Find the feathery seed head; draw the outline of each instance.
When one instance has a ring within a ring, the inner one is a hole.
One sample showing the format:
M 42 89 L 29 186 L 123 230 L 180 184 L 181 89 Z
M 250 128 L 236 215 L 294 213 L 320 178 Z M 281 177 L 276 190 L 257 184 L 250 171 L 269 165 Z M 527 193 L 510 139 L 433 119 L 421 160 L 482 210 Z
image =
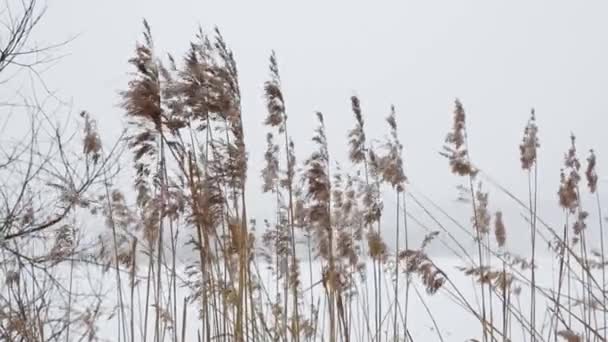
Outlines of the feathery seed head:
M 285 106 L 281 86 L 280 76 L 275 52 L 273 51 L 270 57 L 270 64 L 269 68 L 270 72 L 270 80 L 265 82 L 264 87 L 266 101 L 268 114 L 265 120 L 265 124 L 271 127 L 280 127 L 280 130 L 284 130 L 283 125 L 286 118 L 285 111 Z
M 490 223 L 491 219 L 488 207 L 488 202 L 489 194 L 482 191 L 482 184 L 481 181 L 478 185 L 478 188 L 475 194 L 476 199 L 477 203 L 476 215 L 470 220 L 473 222 L 474 228 L 478 231 L 480 236 L 489 233 L 490 229 Z
M 358 164 L 365 161 L 366 153 L 366 138 L 364 130 L 364 123 L 359 99 L 355 96 L 351 96 L 351 102 L 352 110 L 355 116 L 356 123 L 354 128 L 350 130 L 348 134 L 349 144 L 349 155 L 350 159 L 354 164 Z
M 536 124 L 535 111 L 532 109 L 530 117 L 526 126 L 524 130 L 524 136 L 520 145 L 520 159 L 523 170 L 530 170 L 536 161 L 537 157 L 537 150 L 540 146 L 538 135 L 538 127 Z
M 495 238 L 499 247 L 504 247 L 504 246 L 506 242 L 506 229 L 503 220 L 503 215 L 501 211 L 497 211 L 495 215 Z
M 473 177 L 477 174 L 478 170 L 474 167 L 470 161 L 469 155 L 466 144 L 466 118 L 465 111 L 461 102 L 457 98 L 455 101 L 455 107 L 453 115 L 453 119 L 452 130 L 446 135 L 445 142 L 443 149 L 440 154 L 448 159 L 452 172 L 457 175 L 464 176 L 468 175 Z
M 80 112 L 80 116 L 84 118 L 85 122 L 84 131 L 83 147 L 83 151 L 87 156 L 91 156 L 94 163 L 97 163 L 100 157 L 101 153 L 101 140 L 98 133 L 96 121 L 92 119 L 89 113 L 85 111 Z
M 562 169 L 560 173 L 560 184 L 558 192 L 560 206 L 574 214 L 579 205 L 578 184 L 580 180 L 579 170 L 580 168 L 580 163 L 576 155 L 575 136 L 571 134 L 571 145 L 565 156 L 564 161 L 565 169 Z
M 596 157 L 593 149 L 589 150 L 589 155 L 587 159 L 587 166 L 585 174 L 587 180 L 587 184 L 592 195 L 597 189 L 598 176 L 596 170 Z

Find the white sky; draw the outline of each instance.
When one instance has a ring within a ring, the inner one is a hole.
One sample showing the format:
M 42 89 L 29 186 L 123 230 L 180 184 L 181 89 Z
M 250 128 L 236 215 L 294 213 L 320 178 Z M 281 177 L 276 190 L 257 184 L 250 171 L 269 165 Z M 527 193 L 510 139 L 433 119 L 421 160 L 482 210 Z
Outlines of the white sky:
M 525 195 L 527 190 L 526 178 L 520 168 L 518 146 L 531 106 L 536 108 L 541 138 L 540 167 L 541 212 L 558 213 L 556 195 L 562 156 L 568 147 L 570 131 L 577 135 L 582 160 L 591 146 L 598 151 L 600 178 L 608 166 L 608 146 L 605 140 L 608 103 L 608 2 L 602 1 L 367 1 L 241 1 L 116 1 L 53 0 L 48 2 L 48 12 L 36 36 L 36 41 L 51 43 L 77 36 L 75 40 L 60 51 L 69 54 L 44 74 L 45 81 L 63 98 L 71 100 L 75 112 L 85 108 L 96 116 L 106 137 L 118 133 L 123 126 L 123 111 L 118 107 L 120 90 L 125 89 L 131 69 L 127 62 L 133 53 L 136 40 L 141 38 L 142 17 L 150 21 L 158 52 L 182 56 L 199 25 L 209 32 L 217 24 L 235 53 L 240 69 L 246 135 L 250 157 L 250 194 L 261 186 L 255 178 L 262 166 L 265 130 L 262 124 L 265 113 L 262 84 L 267 78 L 267 60 L 272 48 L 278 53 L 292 132 L 301 161 L 310 149 L 310 139 L 315 124 L 313 112 L 319 110 L 325 113 L 334 159 L 345 161 L 346 132 L 352 125 L 349 97 L 354 94 L 361 97 L 370 136 L 381 138 L 385 131 L 384 119 L 391 103 L 396 106 L 401 139 L 405 146 L 407 175 L 418 189 L 446 204 L 456 197 L 457 179 L 449 173 L 447 162 L 437 153 L 450 126 L 454 98 L 459 97 L 467 109 L 472 159 L 482 168 L 518 194 Z M 264 212 L 257 195 L 249 195 L 254 211 Z M 505 217 L 507 221 L 522 223 L 519 217 Z

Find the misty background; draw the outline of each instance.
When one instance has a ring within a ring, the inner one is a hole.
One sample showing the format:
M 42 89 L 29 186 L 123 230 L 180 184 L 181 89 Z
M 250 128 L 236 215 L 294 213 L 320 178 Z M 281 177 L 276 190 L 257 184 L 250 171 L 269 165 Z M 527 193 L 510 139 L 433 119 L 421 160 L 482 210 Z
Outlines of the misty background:
M 263 166 L 266 129 L 262 125 L 266 112 L 262 85 L 268 78 L 268 57 L 273 49 L 277 52 L 291 130 L 299 162 L 311 152 L 315 110 L 325 114 L 332 160 L 348 171 L 346 133 L 354 124 L 349 100 L 352 95 L 360 96 L 369 137 L 381 139 L 388 131 L 384 120 L 392 103 L 396 106 L 400 138 L 403 144 L 406 173 L 413 193 L 431 198 L 470 229 L 471 206 L 456 201 L 460 180 L 449 172 L 447 160 L 437 154 L 452 123 L 453 101 L 458 97 L 466 108 L 471 156 L 477 167 L 524 200 L 528 190 L 527 176 L 520 167 L 518 146 L 532 107 L 536 110 L 541 145 L 539 157 L 539 215 L 556 229 L 565 223 L 557 199 L 560 171 L 571 133 L 576 134 L 579 157 L 583 162 L 590 147 L 597 151 L 600 195 L 607 177 L 608 147 L 605 142 L 608 80 L 608 3 L 601 1 L 519 1 L 499 2 L 465 1 L 407 1 L 403 2 L 311 1 L 300 3 L 265 1 L 235 3 L 224 1 L 98 1 L 64 0 L 47 2 L 47 12 L 31 41 L 44 45 L 69 41 L 52 52 L 57 57 L 38 71 L 57 105 L 57 114 L 73 121 L 81 110 L 88 110 L 97 120 L 104 141 L 109 145 L 119 137 L 126 124 L 118 93 L 126 88 L 132 69 L 128 62 L 141 35 L 143 17 L 151 24 L 157 52 L 172 54 L 179 61 L 200 26 L 208 33 L 217 24 L 235 54 L 239 66 L 246 143 L 249 155 L 248 211 L 259 222 L 273 218 L 272 195 L 262 195 L 259 173 Z M 527 251 L 529 228 L 522 217 L 526 212 L 485 181 L 490 197 L 490 209 L 503 210 L 510 250 Z M 10 93 L 17 98 L 42 91 L 27 71 L 10 79 Z M 420 222 L 409 221 L 414 240 L 420 241 L 428 229 L 440 230 L 416 205 L 408 201 L 408 209 Z M 393 243 L 394 196 L 387 191 L 384 231 L 389 244 Z M 589 222 L 598 222 L 592 198 L 583 197 L 583 204 L 590 213 Z M 431 255 L 450 254 L 437 242 L 428 250 Z M 13 120 L 21 121 L 19 109 L 13 109 Z M 442 216 L 441 221 L 450 229 L 458 230 Z M 596 223 L 589 225 L 592 237 L 597 230 Z M 132 184 L 117 184 L 126 190 Z M 124 172 L 131 172 L 127 162 Z M 96 222 L 85 222 L 94 228 Z

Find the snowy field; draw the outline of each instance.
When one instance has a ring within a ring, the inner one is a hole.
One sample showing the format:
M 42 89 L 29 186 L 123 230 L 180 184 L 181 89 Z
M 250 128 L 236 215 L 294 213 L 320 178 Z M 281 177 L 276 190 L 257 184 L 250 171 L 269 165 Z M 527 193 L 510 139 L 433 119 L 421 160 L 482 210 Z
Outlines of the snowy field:
M 474 316 L 456 303 L 447 291 L 448 285 L 433 295 L 427 294 L 418 275 L 413 275 L 409 294 L 408 319 L 408 329 L 414 341 L 464 341 L 481 337 L 480 324 Z M 95 265 L 76 269 L 73 286 L 77 291 L 92 287 L 105 297 L 101 307 L 110 311 L 116 308 L 118 297 L 115 285 L 116 273 L 111 269 L 103 275 Z M 479 286 L 473 283 L 470 276 L 466 276 L 457 268 L 466 265 L 449 258 L 437 258 L 433 260 L 446 274 L 466 299 L 479 310 Z M 352 340 L 366 341 L 367 337 L 366 328 L 373 330 L 374 302 L 367 302 L 364 289 L 359 289 L 359 295 L 352 301 L 351 332 Z M 308 317 L 311 294 L 311 290 L 315 300 L 325 297 L 319 284 L 321 272 L 319 263 L 314 263 L 312 269 L 312 279 L 317 285 L 310 289 L 310 269 L 306 263 L 301 266 L 303 289 L 303 315 Z M 393 282 L 385 271 L 382 293 L 383 327 L 383 341 L 391 341 L 385 336 L 392 336 L 394 311 L 390 310 L 394 292 Z M 97 336 L 103 341 L 117 341 L 118 332 L 123 328 L 118 325 L 119 311 L 110 317 L 105 313 L 97 322 Z M 537 283 L 540 288 L 555 288 L 557 274 L 557 263 L 549 258 L 538 261 Z M 144 314 L 146 283 L 142 279 L 135 288 L 134 295 L 135 340 L 141 340 L 144 327 L 137 323 Z M 198 315 L 199 304 L 195 302 L 185 308 L 186 317 L 185 341 L 196 341 L 199 328 L 201 324 Z M 537 329 L 546 337 L 548 333 L 547 309 L 549 301 L 537 293 Z M 177 330 L 178 336 L 181 341 L 184 304 L 184 299 L 190 295 L 190 291 L 178 279 L 177 300 L 178 323 Z M 529 291 L 525 284 L 515 282 L 523 288 L 519 295 L 512 298 L 513 305 L 528 318 L 529 312 Z M 498 327 L 502 324 L 501 307 L 501 300 L 495 295 L 492 303 L 493 311 L 493 319 Z M 126 308 L 130 306 L 130 292 L 128 274 L 122 272 L 123 298 Z M 525 341 L 520 325 L 514 320 L 511 333 L 512 341 Z M 259 264 L 259 274 L 265 284 L 276 284 L 272 274 Z M 401 307 L 405 307 L 405 279 L 402 275 L 399 281 L 398 293 Z M 154 312 L 151 298 L 150 305 L 148 331 L 148 339 L 153 336 Z M 372 281 L 373 267 L 370 263 L 367 268 L 370 296 L 373 299 L 373 285 Z M 173 333 L 170 329 L 163 332 L 167 341 L 171 339 Z M 80 310 L 87 306 L 91 307 L 94 300 L 90 303 L 80 302 Z M 141 268 L 138 272 L 138 277 L 145 277 L 146 271 Z M 186 279 L 185 270 L 182 269 L 178 278 Z M 323 341 L 322 333 L 318 333 L 316 340 Z M 367 306 L 371 317 L 364 317 Z M 397 328 L 403 331 L 400 317 Z M 64 271 L 58 278 L 66 277 L 68 273 Z M 576 297 L 575 287 L 573 284 L 572 296 Z M 319 327 L 319 331 L 327 331 L 327 327 Z M 318 316 L 323 320 L 323 311 Z M 435 324 L 428 315 L 432 314 Z M 131 313 L 127 313 L 128 322 Z M 529 276 L 528 270 L 524 275 Z M 166 299 L 167 293 L 163 293 Z M 438 332 L 435 323 L 439 328 Z

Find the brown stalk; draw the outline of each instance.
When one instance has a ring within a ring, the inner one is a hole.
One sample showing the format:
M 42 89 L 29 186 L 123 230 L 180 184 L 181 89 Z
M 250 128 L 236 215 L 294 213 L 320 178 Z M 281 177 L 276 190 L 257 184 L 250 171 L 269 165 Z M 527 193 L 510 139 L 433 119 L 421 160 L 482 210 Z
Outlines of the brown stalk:
M 536 243 L 537 193 L 537 176 L 538 172 L 537 157 L 537 151 L 540 146 L 538 135 L 538 129 L 536 122 L 535 112 L 533 108 L 530 117 L 524 131 L 524 136 L 521 145 L 519 146 L 522 169 L 526 170 L 528 174 L 528 185 L 530 220 L 532 254 L 531 283 L 531 307 L 530 311 L 531 333 L 530 338 L 532 342 L 536 342 L 536 336 L 534 335 L 536 320 L 536 274 L 534 265 L 536 253 Z M 532 175 L 534 180 L 532 185 Z
M 364 221 L 367 231 L 368 249 L 368 253 L 371 258 L 373 263 L 375 330 L 374 335 L 376 335 L 379 341 L 381 340 L 382 302 L 381 265 L 386 257 L 386 247 L 380 235 L 381 218 L 382 206 L 380 192 L 380 182 L 381 172 L 378 164 L 378 159 L 373 149 L 368 145 L 364 127 L 364 121 L 360 101 L 357 96 L 351 96 L 351 105 L 355 118 L 355 127 L 349 131 L 348 135 L 349 141 L 349 158 L 354 165 L 363 165 L 363 170 L 365 177 L 364 189 L 362 192 L 362 202 L 368 209 L 364 216 Z M 366 293 L 367 303 L 369 303 L 369 291 L 366 284 Z M 373 227 L 374 223 L 377 223 L 377 231 Z M 370 316 L 368 312 L 366 316 Z
M 307 196 L 312 202 L 309 216 L 311 223 L 315 225 L 315 238 L 317 245 L 319 256 L 327 263 L 327 267 L 323 272 L 323 284 L 327 294 L 327 301 L 330 327 L 329 338 L 330 342 L 337 342 L 337 336 L 336 324 L 338 321 L 336 315 L 336 299 L 339 294 L 338 276 L 334 251 L 334 229 L 331 217 L 331 183 L 329 163 L 329 154 L 325 132 L 324 122 L 322 113 L 318 112 L 316 114 L 319 123 L 313 140 L 318 145 L 318 150 L 313 153 L 306 162 L 307 169 L 305 175 L 305 180 L 307 184 Z
M 398 135 L 395 109 L 392 105 L 390 114 L 386 120 L 389 125 L 390 131 L 390 140 L 385 144 L 386 154 L 379 158 L 380 171 L 384 182 L 388 183 L 394 190 L 396 194 L 397 208 L 396 222 L 395 226 L 396 230 L 396 241 L 395 264 L 398 264 L 399 258 L 400 234 L 400 207 L 401 193 L 405 191 L 405 185 L 407 181 L 403 168 L 403 162 L 402 155 L 403 147 L 398 139 Z M 398 268 L 395 269 L 394 300 L 393 339 L 398 340 L 399 336 L 397 326 L 397 319 L 400 308 L 398 299 L 399 279 Z
M 287 282 L 290 278 L 292 272 L 289 270 L 297 268 L 295 233 L 295 220 L 293 183 L 295 158 L 293 152 L 293 145 L 290 141 L 287 124 L 287 118 L 284 94 L 283 94 L 277 59 L 275 52 L 273 51 L 269 60 L 270 80 L 264 83 L 264 87 L 268 113 L 265 123 L 267 126 L 277 128 L 279 134 L 282 134 L 284 138 L 284 150 L 286 162 L 286 177 L 283 186 L 287 190 L 288 196 L 288 223 L 290 232 L 291 260 L 291 269 L 288 262 L 287 267 L 290 276 L 286 278 Z M 298 286 L 297 282 L 291 282 L 292 295 L 293 303 L 292 302 L 294 316 L 291 329 L 296 342 L 300 340 L 300 321 L 298 297 Z
M 588 188 L 591 194 L 595 194 L 598 215 L 600 236 L 600 256 L 602 265 L 606 265 L 605 254 L 603 226 L 601 203 L 598 186 L 598 177 L 596 169 L 596 156 L 592 148 L 589 152 L 585 174 L 587 182 Z M 606 295 L 602 295 L 603 313 L 603 322 L 608 322 L 608 312 L 606 309 L 607 302 Z M 606 272 L 605 267 L 602 267 L 602 288 L 606 289 Z M 603 329 L 603 336 L 604 340 L 607 340 L 607 329 Z
M 452 172 L 457 175 L 468 177 L 471 200 L 473 211 L 473 218 L 475 229 L 478 254 L 479 267 L 484 268 L 482 248 L 482 232 L 480 228 L 480 222 L 478 222 L 478 211 L 476 198 L 473 183 L 478 170 L 472 164 L 470 160 L 466 127 L 465 112 L 461 102 L 457 99 L 455 105 L 452 131 L 446 135 L 445 143 L 443 151 L 439 153 L 448 159 Z M 486 328 L 486 299 L 484 285 L 480 284 L 482 304 L 482 330 L 484 342 L 488 341 L 488 332 Z

